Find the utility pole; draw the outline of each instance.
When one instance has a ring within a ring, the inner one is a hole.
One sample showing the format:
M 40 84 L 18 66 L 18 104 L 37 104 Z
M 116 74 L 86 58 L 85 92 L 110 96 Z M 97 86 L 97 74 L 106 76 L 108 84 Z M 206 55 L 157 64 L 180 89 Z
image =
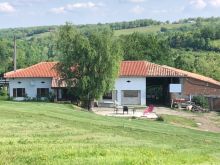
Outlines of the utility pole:
M 14 54 L 13 59 L 14 67 L 14 71 L 15 73 L 17 68 L 16 61 L 16 36 L 14 34 Z

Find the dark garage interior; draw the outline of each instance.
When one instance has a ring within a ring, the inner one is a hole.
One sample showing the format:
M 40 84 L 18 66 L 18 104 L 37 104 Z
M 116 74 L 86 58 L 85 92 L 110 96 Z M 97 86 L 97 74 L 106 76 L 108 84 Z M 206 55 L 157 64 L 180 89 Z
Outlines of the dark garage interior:
M 146 80 L 146 101 L 147 105 L 151 104 L 158 105 L 169 105 L 170 103 L 170 97 L 169 88 L 169 84 L 176 84 L 180 83 L 180 79 L 177 77 L 147 77 Z

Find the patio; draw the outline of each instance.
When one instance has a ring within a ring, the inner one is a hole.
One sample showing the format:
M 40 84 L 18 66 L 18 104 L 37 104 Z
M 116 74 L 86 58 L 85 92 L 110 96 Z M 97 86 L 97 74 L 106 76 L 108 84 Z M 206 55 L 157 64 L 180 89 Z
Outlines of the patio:
M 141 118 L 141 117 L 145 118 L 156 119 L 157 117 L 157 116 L 154 111 L 150 113 L 149 113 L 146 115 L 143 114 L 145 108 L 146 110 L 146 107 L 136 108 L 131 107 L 129 108 L 128 106 L 128 112 L 124 112 L 123 114 L 123 110 L 122 108 L 118 109 L 118 111 L 115 110 L 115 108 L 98 107 L 95 107 L 94 109 L 93 107 L 93 112 L 99 115 L 107 116 L 118 117 L 136 117 Z

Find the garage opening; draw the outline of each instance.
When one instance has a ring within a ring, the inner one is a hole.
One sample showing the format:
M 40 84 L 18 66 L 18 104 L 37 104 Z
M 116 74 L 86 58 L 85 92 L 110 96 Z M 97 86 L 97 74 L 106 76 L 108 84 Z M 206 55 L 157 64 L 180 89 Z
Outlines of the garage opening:
M 170 97 L 169 88 L 169 84 L 178 84 L 180 83 L 180 79 L 177 77 L 149 77 L 147 78 L 146 79 L 146 101 L 147 105 L 151 104 L 158 105 L 169 105 L 170 103 Z

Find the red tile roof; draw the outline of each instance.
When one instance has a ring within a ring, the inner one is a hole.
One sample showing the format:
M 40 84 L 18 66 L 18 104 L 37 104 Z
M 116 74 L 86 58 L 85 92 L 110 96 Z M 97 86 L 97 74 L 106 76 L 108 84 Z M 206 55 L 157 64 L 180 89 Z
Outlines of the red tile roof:
M 56 66 L 57 62 L 42 62 L 37 64 L 24 69 L 20 69 L 15 72 L 13 71 L 6 73 L 4 77 L 7 78 L 27 78 L 36 77 L 40 78 L 47 77 L 57 77 L 58 75 L 57 71 L 55 69 L 55 64 Z
M 176 71 L 163 67 L 163 66 L 152 63 L 145 61 L 123 61 L 121 64 L 120 71 L 119 75 L 122 76 L 128 76 L 145 77 L 184 77 L 185 75 Z
M 123 61 L 121 63 L 119 75 L 121 77 L 131 77 L 129 76 L 136 77 L 188 77 L 196 79 L 220 86 L 220 82 L 217 81 L 211 78 L 207 77 L 197 74 L 185 71 L 171 67 L 159 65 L 150 62 L 144 61 Z M 13 71 L 5 74 L 5 78 L 17 78 L 44 77 L 53 78 L 52 86 L 55 87 L 61 86 L 61 87 L 66 85 L 62 83 L 58 85 L 58 81 L 59 77 L 57 71 L 55 70 L 55 66 L 58 62 L 42 62 L 24 69 L 20 69 L 15 72 Z
M 208 82 L 212 84 L 219 85 L 220 87 L 220 82 L 213 79 L 209 77 L 208 77 L 198 74 L 190 72 L 175 68 L 167 66 L 162 66 L 167 68 L 175 71 L 186 75 L 186 77 L 188 77 L 203 81 Z

